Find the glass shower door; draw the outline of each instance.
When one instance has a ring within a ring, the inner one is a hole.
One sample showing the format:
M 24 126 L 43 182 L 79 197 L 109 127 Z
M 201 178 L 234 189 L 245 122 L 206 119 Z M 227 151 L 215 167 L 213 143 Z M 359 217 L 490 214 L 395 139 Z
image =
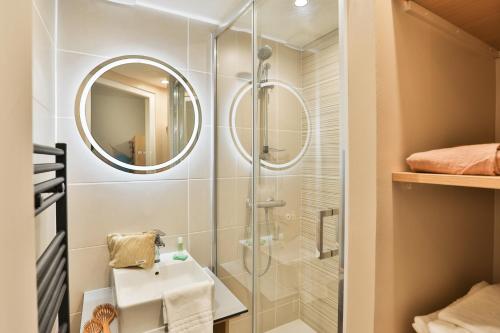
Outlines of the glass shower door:
M 339 35 L 335 19 L 338 8 L 337 1 L 311 1 L 307 6 L 298 7 L 290 0 L 264 0 L 254 2 L 254 71 L 253 80 L 256 93 L 254 97 L 253 155 L 254 177 L 254 233 L 257 239 L 254 248 L 255 269 L 253 273 L 254 285 L 254 332 L 337 332 L 339 325 L 339 253 L 342 195 L 339 84 Z
M 342 282 L 340 263 L 342 244 L 342 132 L 339 96 L 339 65 L 338 2 L 334 0 L 316 0 L 303 7 L 295 6 L 293 0 L 255 0 L 228 28 L 219 32 L 216 38 L 216 112 L 214 125 L 216 134 L 215 157 L 215 216 L 217 245 L 215 258 L 218 276 L 249 309 L 249 314 L 230 321 L 229 332 L 270 332 L 274 333 L 311 332 L 329 333 L 341 331 L 342 304 L 339 286 Z

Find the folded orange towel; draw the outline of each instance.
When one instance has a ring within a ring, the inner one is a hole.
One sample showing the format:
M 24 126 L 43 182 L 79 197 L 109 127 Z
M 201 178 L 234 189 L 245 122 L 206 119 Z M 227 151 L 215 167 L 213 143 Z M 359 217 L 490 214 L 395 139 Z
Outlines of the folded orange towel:
M 500 144 L 495 143 L 483 144 L 463 146 L 450 148 L 440 149 L 416 153 L 407 158 L 407 162 L 413 172 L 424 172 L 463 175 L 490 175 L 488 176 L 500 175 L 500 151 L 499 153 Z

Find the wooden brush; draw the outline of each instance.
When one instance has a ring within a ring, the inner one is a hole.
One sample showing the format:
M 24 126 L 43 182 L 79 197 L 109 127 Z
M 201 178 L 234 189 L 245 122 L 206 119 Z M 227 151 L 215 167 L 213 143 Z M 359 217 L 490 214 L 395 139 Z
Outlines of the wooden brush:
M 110 323 L 114 320 L 114 318 L 118 316 L 115 308 L 112 304 L 106 303 L 108 304 L 103 304 L 98 306 L 94 309 L 93 314 L 94 319 L 98 321 L 102 325 L 103 331 L 103 333 L 110 333 L 110 329 L 109 327 Z
M 89 320 L 91 321 L 86 322 L 86 323 L 83 328 L 83 332 L 86 333 L 101 333 L 103 329 L 103 327 L 101 323 L 94 319 Z

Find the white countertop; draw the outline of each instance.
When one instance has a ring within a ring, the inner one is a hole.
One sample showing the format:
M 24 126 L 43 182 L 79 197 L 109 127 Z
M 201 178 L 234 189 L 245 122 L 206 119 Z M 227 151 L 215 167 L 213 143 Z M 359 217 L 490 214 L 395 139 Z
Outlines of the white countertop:
M 215 306 L 214 322 L 220 322 L 247 312 L 248 310 L 228 288 L 207 268 L 203 269 L 211 276 L 215 283 Z M 104 288 L 85 292 L 84 295 L 81 326 L 80 332 L 83 332 L 83 326 L 92 316 L 92 312 L 95 307 L 101 304 L 108 303 L 115 304 L 112 288 Z M 112 333 L 119 333 L 118 326 L 118 321 L 114 320 L 111 324 L 110 328 Z M 147 333 L 156 333 L 165 332 L 163 327 L 156 330 Z

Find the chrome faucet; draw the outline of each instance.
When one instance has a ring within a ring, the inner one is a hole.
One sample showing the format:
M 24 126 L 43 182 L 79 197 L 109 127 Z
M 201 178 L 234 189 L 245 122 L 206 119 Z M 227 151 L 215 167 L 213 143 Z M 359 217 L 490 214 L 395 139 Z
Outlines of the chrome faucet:
M 160 247 L 165 247 L 165 243 L 163 241 L 161 237 L 166 235 L 163 231 L 156 229 L 155 230 L 151 231 L 155 233 L 155 256 L 154 263 L 159 263 L 160 261 Z

